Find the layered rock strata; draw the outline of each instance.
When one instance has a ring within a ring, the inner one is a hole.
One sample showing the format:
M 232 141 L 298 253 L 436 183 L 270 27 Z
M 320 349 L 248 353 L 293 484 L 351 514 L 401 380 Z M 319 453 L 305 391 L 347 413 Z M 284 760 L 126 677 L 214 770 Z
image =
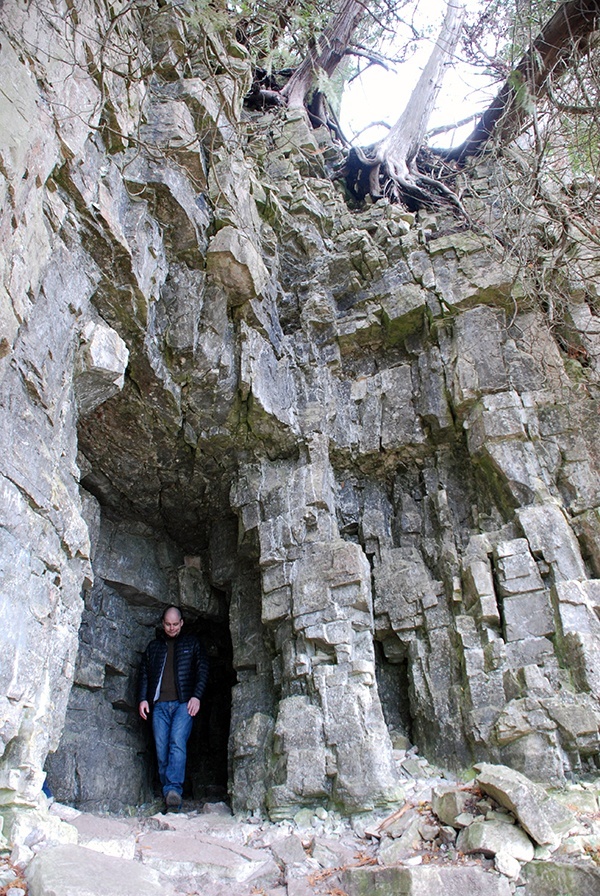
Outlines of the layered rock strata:
M 152 757 L 134 705 L 138 659 L 163 607 L 176 601 L 205 639 L 213 668 L 201 729 L 197 731 L 189 779 L 196 793 L 228 787 L 234 808 L 283 816 L 317 802 L 353 813 L 399 797 L 392 752 L 395 739 L 406 736 L 433 760 L 456 768 L 487 759 L 554 783 L 597 769 L 600 660 L 600 498 L 598 482 L 598 369 L 600 327 L 589 257 L 587 292 L 564 271 L 570 344 L 560 340 L 493 236 L 463 229 L 450 215 L 416 214 L 385 203 L 354 209 L 330 175 L 339 150 L 325 131 L 311 131 L 301 113 L 248 113 L 242 108 L 252 72 L 246 51 L 209 21 L 191 24 L 182 7 L 110 8 L 101 3 L 23 5 L 7 0 L 0 11 L 2 72 L 11 73 L 0 101 L 0 183 L 3 196 L 0 304 L 1 451 L 2 703 L 0 798 L 4 804 L 36 800 L 47 754 L 50 782 L 60 798 L 85 806 L 119 809 L 151 798 Z M 493 171 L 480 168 L 465 176 L 465 202 L 475 210 L 493 202 Z

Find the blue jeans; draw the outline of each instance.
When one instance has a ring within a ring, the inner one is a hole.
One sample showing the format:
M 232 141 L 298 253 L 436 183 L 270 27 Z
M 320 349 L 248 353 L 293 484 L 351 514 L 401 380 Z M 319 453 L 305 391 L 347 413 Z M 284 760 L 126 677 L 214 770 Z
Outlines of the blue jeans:
M 188 714 L 187 703 L 179 703 L 179 701 L 156 702 L 153 707 L 152 725 L 157 754 L 159 777 L 165 796 L 170 790 L 182 794 L 186 765 L 186 745 L 192 729 L 193 717 Z

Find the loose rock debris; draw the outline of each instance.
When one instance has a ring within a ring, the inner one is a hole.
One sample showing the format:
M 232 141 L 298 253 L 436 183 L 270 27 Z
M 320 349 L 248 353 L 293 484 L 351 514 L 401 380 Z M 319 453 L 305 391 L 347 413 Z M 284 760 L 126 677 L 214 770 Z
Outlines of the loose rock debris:
M 22 875 L 22 870 L 16 867 L 10 859 L 6 858 L 0 857 L 0 896 L 26 896 L 28 890 L 26 881 Z
M 94 816 L 56 803 L 47 806 L 48 825 L 39 809 L 31 813 L 32 828 L 21 843 L 5 844 L 4 857 L 0 859 L 0 896 L 49 896 L 59 883 L 62 896 L 188 896 L 322 896 L 351 896 L 368 891 L 405 892 L 407 885 L 419 892 L 438 887 L 475 892 L 480 896 L 537 896 L 536 881 L 554 869 L 572 896 L 600 895 L 600 780 L 552 793 L 506 766 L 478 764 L 473 782 L 462 782 L 420 760 L 421 776 L 406 776 L 406 801 L 391 810 L 383 809 L 346 818 L 322 807 L 300 810 L 293 819 L 272 823 L 260 817 L 234 818 L 225 804 L 187 803 L 179 814 L 157 812 L 137 817 Z M 21 809 L 17 830 L 27 832 L 27 810 Z

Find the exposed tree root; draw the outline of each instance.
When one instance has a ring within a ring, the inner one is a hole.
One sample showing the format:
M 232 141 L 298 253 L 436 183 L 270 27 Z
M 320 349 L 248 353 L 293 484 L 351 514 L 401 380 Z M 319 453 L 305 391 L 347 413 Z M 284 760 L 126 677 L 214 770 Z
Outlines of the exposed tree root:
M 467 215 L 458 197 L 449 187 L 418 168 L 416 158 L 424 139 L 426 126 L 441 85 L 444 68 L 454 53 L 462 25 L 464 10 L 463 0 L 449 0 L 440 35 L 434 45 L 428 61 L 403 113 L 381 141 L 365 151 L 357 148 L 350 148 L 344 168 L 337 177 L 345 177 L 348 187 L 359 200 L 369 196 L 375 201 L 385 196 L 392 202 L 404 203 L 411 209 L 449 205 L 467 221 Z M 322 38 L 315 41 L 308 54 L 282 86 L 278 74 L 257 71 L 252 91 L 245 103 L 263 109 L 286 102 L 289 109 L 305 108 L 312 126 L 326 125 L 342 144 L 348 146 L 323 94 L 313 89 L 316 72 L 321 71 L 330 76 L 350 47 L 352 36 L 364 13 L 363 0 L 341 0 L 337 12 L 327 27 Z
M 463 0 L 449 0 L 440 34 L 406 107 L 386 136 L 376 145 L 365 149 L 351 148 L 337 177 L 344 178 L 349 190 L 359 202 L 369 196 L 375 201 L 385 196 L 391 201 L 405 204 L 409 209 L 449 207 L 471 227 L 469 218 L 447 175 L 449 161 L 462 165 L 467 158 L 482 155 L 492 137 L 504 145 L 520 133 L 531 117 L 531 102 L 523 102 L 523 95 L 534 102 L 548 96 L 555 97 L 554 85 L 564 73 L 572 69 L 592 44 L 600 18 L 600 0 L 567 0 L 561 3 L 514 69 L 466 141 L 458 147 L 438 153 L 441 165 L 423 164 L 425 129 L 442 81 L 444 68 L 453 57 L 461 29 L 464 10 Z M 305 57 L 296 69 L 274 74 L 257 71 L 252 91 L 246 99 L 247 105 L 264 110 L 270 107 L 306 108 L 312 126 L 326 125 L 343 147 L 349 147 L 322 94 L 313 89 L 318 71 L 330 77 L 345 54 L 352 51 L 352 39 L 365 10 L 364 0 L 341 0 L 321 37 L 314 41 Z M 566 105 L 563 110 L 578 114 L 593 112 L 593 104 Z
M 385 197 L 393 203 L 405 204 L 412 212 L 422 207 L 435 208 L 450 206 L 468 223 L 468 215 L 456 193 L 442 181 L 440 176 L 422 172 L 415 162 L 409 167 L 403 159 L 397 160 L 392 158 L 377 146 L 368 148 L 350 147 L 343 134 L 339 123 L 322 93 L 315 91 L 306 109 L 312 127 L 326 126 L 333 136 L 347 151 L 346 159 L 342 167 L 334 174 L 335 179 L 344 179 L 350 192 L 357 200 L 362 201 L 369 195 L 374 202 Z M 286 101 L 280 86 L 281 81 L 277 76 L 265 77 L 263 72 L 258 72 L 251 90 L 245 99 L 245 106 L 263 111 L 285 107 Z
M 281 92 L 293 72 L 289 69 L 283 69 L 276 72 L 269 73 L 265 69 L 257 68 L 254 72 L 252 87 L 244 100 L 245 106 L 252 109 L 265 110 L 269 108 L 283 107 L 287 102 Z
M 404 204 L 411 210 L 416 210 L 421 207 L 438 208 L 442 205 L 450 206 L 468 222 L 469 217 L 457 194 L 439 179 L 423 173 L 413 164 L 410 169 L 405 165 L 398 165 L 381 154 L 369 155 L 367 151 L 354 146 L 349 152 L 344 165 L 337 173 L 336 177 L 344 179 L 350 192 L 360 201 L 369 196 L 375 201 L 384 197 L 391 201 Z

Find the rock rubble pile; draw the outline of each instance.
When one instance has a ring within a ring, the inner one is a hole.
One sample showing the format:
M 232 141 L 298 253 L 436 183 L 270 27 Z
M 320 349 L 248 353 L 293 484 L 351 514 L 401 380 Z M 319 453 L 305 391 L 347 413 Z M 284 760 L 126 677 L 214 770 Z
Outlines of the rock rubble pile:
M 444 893 L 459 896 L 469 892 L 482 896 L 592 896 L 600 894 L 600 786 L 596 783 L 577 785 L 552 793 L 505 766 L 482 764 L 475 768 L 475 777 L 466 784 L 431 766 L 413 750 L 395 752 L 405 784 L 406 800 L 387 813 L 382 811 L 345 818 L 322 807 L 300 809 L 292 819 L 272 823 L 258 816 L 234 817 L 225 803 L 184 803 L 184 812 L 165 814 L 161 812 L 125 817 L 91 815 L 55 802 L 45 811 L 23 810 L 12 819 L 12 828 L 22 839 L 11 844 L 4 838 L 0 871 L 0 892 L 5 896 L 156 896 L 299 896 L 347 896 Z
M 208 646 L 212 673 L 189 752 L 191 789 L 197 801 L 228 793 L 236 818 L 255 816 L 284 824 L 309 806 L 357 818 L 414 804 L 378 837 L 366 839 L 381 885 L 398 873 L 431 888 L 431 875 L 458 873 L 437 858 L 477 855 L 470 873 L 516 888 L 540 850 L 563 850 L 566 834 L 525 819 L 519 787 L 479 782 L 481 811 L 466 825 L 470 803 L 441 824 L 418 807 L 434 799 L 410 789 L 425 768 L 416 754 L 394 755 L 403 735 L 430 761 L 458 771 L 479 762 L 507 766 L 557 789 L 598 774 L 600 757 L 600 257 L 593 233 L 570 248 L 556 272 L 562 308 L 539 298 L 550 237 L 542 220 L 530 235 L 541 270 L 521 270 L 507 251 L 521 231 L 495 215 L 506 159 L 460 172 L 460 192 L 475 229 L 441 211 L 410 211 L 385 200 L 356 206 L 333 176 L 341 148 L 327 128 L 312 128 L 302 110 L 248 110 L 243 103 L 252 81 L 252 61 L 227 21 L 187 20 L 187 3 L 86 0 L 3 0 L 0 9 L 0 158 L 0 657 L 0 801 L 16 866 L 51 862 L 51 848 L 32 854 L 41 843 L 62 842 L 67 856 L 84 848 L 57 815 L 48 837 L 37 839 L 36 809 L 12 819 L 10 807 L 35 806 L 46 776 L 58 801 L 88 812 L 120 812 L 151 800 L 153 780 L 151 736 L 137 715 L 135 679 L 140 657 L 165 606 L 176 602 Z M 266 847 L 259 848 L 287 886 L 293 879 Z M 349 890 L 374 872 L 367 865 L 339 884 Z M 584 175 L 564 188 L 587 195 Z M 144 832 L 164 844 L 174 831 Z M 131 82 L 130 60 L 144 60 Z

